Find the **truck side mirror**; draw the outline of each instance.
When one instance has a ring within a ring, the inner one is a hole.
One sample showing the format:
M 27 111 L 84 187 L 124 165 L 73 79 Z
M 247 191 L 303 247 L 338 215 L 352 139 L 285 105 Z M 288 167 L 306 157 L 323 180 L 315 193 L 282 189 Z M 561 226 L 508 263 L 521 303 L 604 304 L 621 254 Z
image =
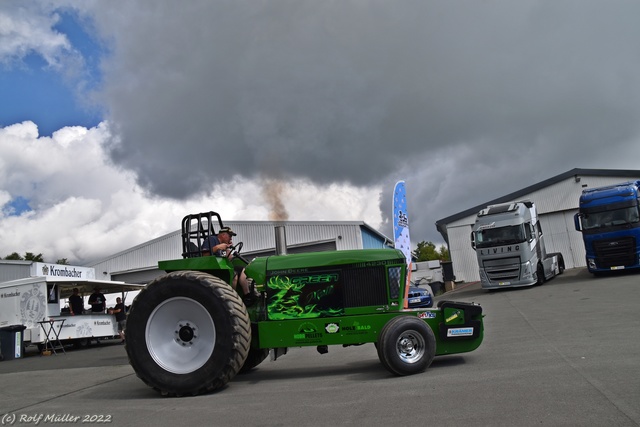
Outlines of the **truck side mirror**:
M 471 233 L 470 239 L 471 243 L 471 247 L 475 250 L 476 250 L 475 237 L 475 235 L 473 231 Z
M 576 213 L 574 216 L 574 225 L 576 230 L 578 231 L 582 231 L 581 224 L 581 215 L 580 213 Z

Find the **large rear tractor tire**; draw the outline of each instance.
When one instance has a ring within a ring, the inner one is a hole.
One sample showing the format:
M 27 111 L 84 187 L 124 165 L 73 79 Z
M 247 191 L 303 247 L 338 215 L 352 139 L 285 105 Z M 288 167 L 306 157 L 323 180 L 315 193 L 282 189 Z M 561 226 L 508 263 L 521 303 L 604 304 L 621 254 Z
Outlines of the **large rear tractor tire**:
M 239 371 L 245 362 L 251 342 L 250 320 L 244 304 L 236 292 L 226 283 L 218 278 L 202 272 L 183 271 L 170 273 L 154 280 L 141 291 L 133 302 L 127 318 L 126 349 L 130 363 L 140 379 L 163 395 L 170 396 L 196 395 L 214 391 L 226 385 Z
M 377 346 L 379 359 L 385 368 L 395 375 L 404 376 L 422 372 L 430 366 L 435 356 L 436 342 L 434 334 L 430 327 L 421 319 L 410 316 L 398 316 L 389 321 L 382 329 Z

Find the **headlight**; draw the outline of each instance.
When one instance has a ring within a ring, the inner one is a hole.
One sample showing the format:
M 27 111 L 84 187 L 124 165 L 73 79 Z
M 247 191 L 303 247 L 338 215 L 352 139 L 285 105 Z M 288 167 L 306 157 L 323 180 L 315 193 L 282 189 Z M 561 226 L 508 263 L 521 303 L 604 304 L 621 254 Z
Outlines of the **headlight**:
M 587 260 L 589 269 L 597 269 L 595 259 L 589 259 Z

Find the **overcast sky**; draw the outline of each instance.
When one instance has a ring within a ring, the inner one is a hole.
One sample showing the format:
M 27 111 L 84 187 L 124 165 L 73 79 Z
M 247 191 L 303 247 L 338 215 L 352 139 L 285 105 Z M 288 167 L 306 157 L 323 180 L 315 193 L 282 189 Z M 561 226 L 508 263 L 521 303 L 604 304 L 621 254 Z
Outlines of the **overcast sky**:
M 41 252 L 49 262 L 64 257 L 78 263 L 94 260 L 178 229 L 181 217 L 190 212 L 217 210 L 228 220 L 268 220 L 278 212 L 290 220 L 362 220 L 391 237 L 391 195 L 396 181 L 405 180 L 412 242 L 443 240 L 433 224 L 440 219 L 575 168 L 640 169 L 636 155 L 640 146 L 640 2 L 633 1 L 510 1 L 233 0 L 108 2 L 27 2 L 4 0 L 0 5 L 0 254 Z

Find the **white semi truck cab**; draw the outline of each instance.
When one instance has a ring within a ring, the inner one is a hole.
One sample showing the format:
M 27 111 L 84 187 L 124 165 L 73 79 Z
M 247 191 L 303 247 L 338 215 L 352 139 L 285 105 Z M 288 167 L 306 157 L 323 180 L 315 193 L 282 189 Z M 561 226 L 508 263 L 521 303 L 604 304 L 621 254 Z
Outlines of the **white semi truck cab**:
M 543 233 L 534 202 L 527 200 L 515 202 L 488 206 L 478 213 L 471 234 L 471 244 L 476 252 L 482 289 L 528 286 L 539 284 L 563 272 L 565 265 L 561 253 L 546 253 Z

